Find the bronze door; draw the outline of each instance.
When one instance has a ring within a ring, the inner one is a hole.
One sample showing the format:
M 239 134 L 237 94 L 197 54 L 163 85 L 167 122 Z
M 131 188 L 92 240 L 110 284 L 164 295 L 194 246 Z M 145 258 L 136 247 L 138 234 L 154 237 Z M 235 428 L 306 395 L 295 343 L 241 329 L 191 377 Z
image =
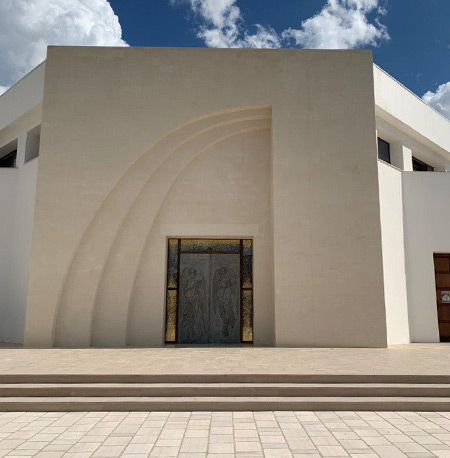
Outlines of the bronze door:
M 178 332 L 178 342 L 186 344 L 219 343 L 240 343 L 240 254 L 215 254 L 182 253 L 180 261 L 180 274 Z
M 435 277 L 438 319 L 440 338 L 440 342 L 450 342 L 450 254 L 434 254 Z
M 197 344 L 216 343 L 220 344 L 253 343 L 253 241 L 249 239 L 168 239 L 166 299 L 165 343 Z

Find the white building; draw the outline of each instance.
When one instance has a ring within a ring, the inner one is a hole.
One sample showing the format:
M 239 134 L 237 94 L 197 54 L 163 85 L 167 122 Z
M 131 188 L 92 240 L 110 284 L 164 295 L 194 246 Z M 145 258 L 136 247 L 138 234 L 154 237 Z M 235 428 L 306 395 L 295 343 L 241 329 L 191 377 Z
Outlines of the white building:
M 450 340 L 450 173 L 450 122 L 376 66 L 369 51 L 244 50 L 49 47 L 47 60 L 0 97 L 0 341 L 43 347 L 156 346 L 173 343 L 253 343 L 257 345 L 378 347 L 409 342 L 435 342 Z

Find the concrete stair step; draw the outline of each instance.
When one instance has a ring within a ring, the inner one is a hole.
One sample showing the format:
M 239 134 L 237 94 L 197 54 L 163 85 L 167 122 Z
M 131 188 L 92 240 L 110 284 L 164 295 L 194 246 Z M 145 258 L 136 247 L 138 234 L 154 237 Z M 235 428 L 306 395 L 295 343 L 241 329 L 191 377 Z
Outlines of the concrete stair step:
M 450 411 L 450 398 L 410 397 L 249 397 L 245 397 L 130 397 L 126 398 L 108 397 L 8 397 L 0 398 L 0 411 L 229 411 L 233 410 L 242 411 L 290 410 L 361 411 Z
M 71 383 L 29 383 L 25 384 L 0 384 L 0 398 L 15 397 L 49 397 L 53 398 L 62 397 L 419 397 L 450 398 L 450 384 L 377 384 L 367 383 L 363 384 L 331 383 L 324 384 L 296 383 L 155 383 L 151 384 L 131 383 L 96 383 L 87 384 Z
M 372 375 L 362 374 L 294 374 L 290 373 L 272 374 L 244 374 L 217 373 L 211 374 L 108 374 L 83 373 L 79 374 L 59 373 L 55 374 L 47 373 L 0 374 L 0 384 L 49 383 L 78 383 L 82 384 L 97 383 L 120 383 L 125 384 L 140 383 L 144 384 L 149 383 L 311 383 L 326 384 L 333 383 L 364 384 L 368 383 L 405 384 L 450 384 L 450 375 L 402 375 L 380 374 Z

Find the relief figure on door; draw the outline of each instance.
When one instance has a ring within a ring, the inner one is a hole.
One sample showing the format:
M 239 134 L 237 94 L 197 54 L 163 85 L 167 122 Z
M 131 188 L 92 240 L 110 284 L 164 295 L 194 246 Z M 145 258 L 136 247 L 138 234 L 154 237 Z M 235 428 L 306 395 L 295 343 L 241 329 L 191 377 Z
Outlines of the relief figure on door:
M 184 304 L 180 311 L 182 315 L 181 317 L 182 333 L 187 341 L 201 340 L 207 337 L 208 333 L 207 318 L 206 282 L 203 273 L 199 270 L 193 267 L 188 267 L 183 270 L 181 278 L 181 302 Z
M 213 283 L 213 308 L 214 314 L 219 315 L 222 322 L 222 337 L 227 338 L 232 331 L 238 319 L 236 307 L 238 298 L 237 283 L 237 278 L 235 273 L 230 267 L 221 267 L 215 271 Z

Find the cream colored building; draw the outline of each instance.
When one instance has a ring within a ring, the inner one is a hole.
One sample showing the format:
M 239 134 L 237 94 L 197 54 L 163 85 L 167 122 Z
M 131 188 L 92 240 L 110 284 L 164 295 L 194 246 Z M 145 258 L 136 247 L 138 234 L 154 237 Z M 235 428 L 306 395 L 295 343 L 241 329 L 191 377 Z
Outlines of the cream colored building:
M 450 236 L 450 125 L 448 121 L 375 65 L 370 51 L 244 50 L 50 47 L 46 61 L 0 97 L 0 341 L 25 343 L 29 347 L 114 347 L 183 344 L 244 344 L 286 346 L 383 347 L 390 344 L 447 340 L 450 330 Z

